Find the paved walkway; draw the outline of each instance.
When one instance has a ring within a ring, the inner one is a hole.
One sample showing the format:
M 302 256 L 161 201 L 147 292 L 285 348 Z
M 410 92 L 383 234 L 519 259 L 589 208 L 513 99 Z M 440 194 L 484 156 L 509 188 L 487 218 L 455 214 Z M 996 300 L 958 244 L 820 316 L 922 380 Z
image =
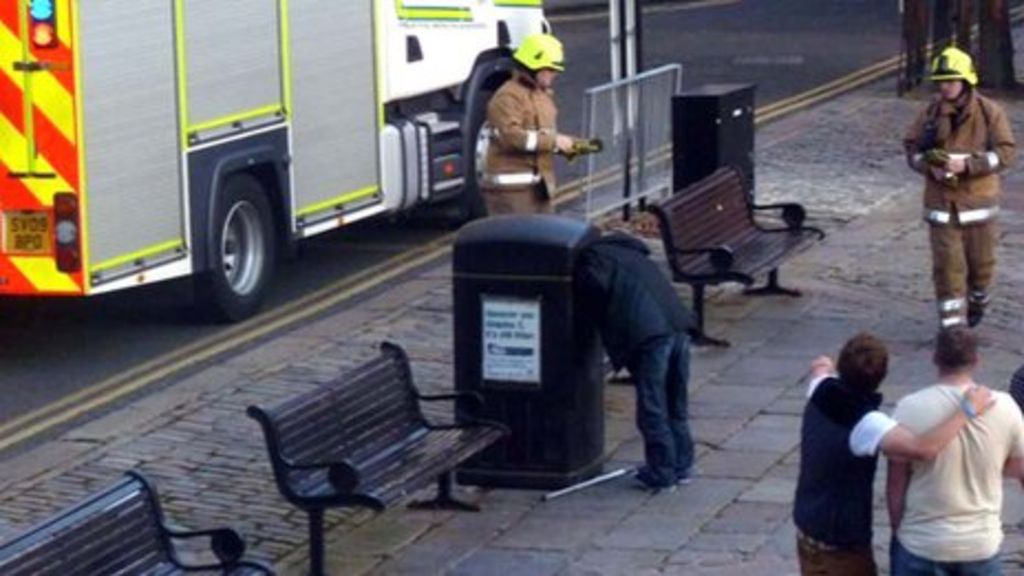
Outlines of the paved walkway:
M 796 475 L 804 374 L 809 359 L 820 353 L 835 353 L 843 340 L 858 330 L 872 330 L 891 344 L 894 371 L 883 388 L 889 401 L 932 381 L 929 352 L 934 326 L 925 231 L 919 220 L 919 183 L 904 165 L 898 137 L 919 103 L 896 100 L 889 81 L 764 127 L 758 134 L 758 199 L 765 202 L 786 198 L 809 204 L 813 220 L 831 233 L 827 241 L 783 269 L 783 280 L 806 291 L 804 299 L 746 299 L 735 288 L 718 292 L 709 307 L 709 331 L 734 341 L 730 350 L 702 349 L 694 353 L 691 408 L 701 471 L 693 483 L 673 493 L 650 496 L 623 479 L 550 503 L 540 503 L 538 492 L 503 490 L 478 492 L 484 511 L 478 514 L 429 513 L 398 510 L 374 517 L 366 513 L 331 514 L 328 552 L 332 574 L 401 574 L 514 575 L 579 574 L 782 575 L 796 572 L 790 510 Z M 450 388 L 452 377 L 450 269 L 447 260 L 427 267 L 352 307 L 196 371 L 188 377 L 0 466 L 0 538 L 114 480 L 126 469 L 139 468 L 156 480 L 171 517 L 190 525 L 236 524 L 246 535 L 255 556 L 274 562 L 284 574 L 301 574 L 306 562 L 305 515 L 288 506 L 275 492 L 257 425 L 244 416 L 245 406 L 283 398 L 373 354 L 380 339 L 395 340 L 408 348 L 419 384 L 432 392 Z M 985 345 L 984 382 L 1001 388 L 1024 358 L 1022 295 L 1024 288 L 1024 176 L 1020 170 L 1009 178 L 997 299 L 981 332 Z M 642 451 L 632 422 L 633 396 L 629 386 L 607 387 L 607 448 L 612 466 L 640 461 Z M 1024 574 L 1024 499 L 1017 488 L 1010 488 L 1005 510 L 1007 573 Z M 881 562 L 888 536 L 879 483 L 876 541 Z M 1010 106 L 1017 134 L 1024 138 L 1024 104 Z

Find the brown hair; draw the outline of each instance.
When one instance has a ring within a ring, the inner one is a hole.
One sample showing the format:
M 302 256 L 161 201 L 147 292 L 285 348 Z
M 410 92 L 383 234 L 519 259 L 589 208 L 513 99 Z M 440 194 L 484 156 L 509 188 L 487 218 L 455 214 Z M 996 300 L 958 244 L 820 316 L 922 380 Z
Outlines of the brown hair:
M 841 379 L 847 384 L 857 389 L 867 392 L 875 392 L 887 374 L 888 364 L 888 354 L 885 344 L 871 334 L 861 332 L 847 341 L 840 352 L 838 359 L 837 368 Z
M 941 372 L 948 373 L 971 368 L 978 361 L 978 343 L 977 338 L 969 328 L 962 326 L 955 326 L 941 331 L 937 335 L 933 361 Z

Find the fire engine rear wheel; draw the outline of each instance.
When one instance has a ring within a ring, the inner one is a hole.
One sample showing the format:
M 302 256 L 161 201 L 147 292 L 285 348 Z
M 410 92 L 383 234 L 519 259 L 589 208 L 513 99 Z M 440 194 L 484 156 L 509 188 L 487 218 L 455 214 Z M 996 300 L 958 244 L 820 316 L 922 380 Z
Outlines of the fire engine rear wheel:
M 246 174 L 230 178 L 215 202 L 210 269 L 204 280 L 203 303 L 214 318 L 224 321 L 239 321 L 254 315 L 262 305 L 276 264 L 276 245 L 272 222 L 272 211 L 262 186 L 258 181 Z
M 481 90 L 476 96 L 476 101 L 471 108 L 471 116 L 468 120 L 464 146 L 465 154 L 465 183 L 462 196 L 460 200 L 463 221 L 469 221 L 487 216 L 487 209 L 481 194 L 479 184 L 479 178 L 482 173 L 486 156 L 486 149 L 489 142 L 489 136 L 483 132 L 484 123 L 486 119 L 486 106 L 494 92 Z

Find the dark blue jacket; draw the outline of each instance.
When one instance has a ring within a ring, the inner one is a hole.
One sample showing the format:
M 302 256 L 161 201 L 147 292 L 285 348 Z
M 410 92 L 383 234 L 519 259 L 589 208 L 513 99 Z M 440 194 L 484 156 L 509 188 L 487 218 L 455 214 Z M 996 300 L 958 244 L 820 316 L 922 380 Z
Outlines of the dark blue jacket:
M 640 345 L 655 337 L 691 331 L 695 325 L 691 314 L 683 304 L 668 278 L 650 259 L 648 247 L 636 238 L 622 233 L 613 233 L 599 239 L 583 249 L 575 273 L 576 294 L 583 309 L 599 327 L 604 345 L 616 369 L 622 368 Z
M 821 542 L 838 547 L 849 548 L 871 546 L 872 534 L 872 500 L 873 482 L 877 464 L 877 455 L 866 457 L 855 456 L 849 449 L 849 434 L 863 416 L 879 407 L 883 398 L 878 393 L 865 393 L 846 386 L 838 378 L 829 378 L 820 383 L 806 405 L 802 422 L 800 472 L 794 506 L 794 520 L 797 527 L 806 535 Z

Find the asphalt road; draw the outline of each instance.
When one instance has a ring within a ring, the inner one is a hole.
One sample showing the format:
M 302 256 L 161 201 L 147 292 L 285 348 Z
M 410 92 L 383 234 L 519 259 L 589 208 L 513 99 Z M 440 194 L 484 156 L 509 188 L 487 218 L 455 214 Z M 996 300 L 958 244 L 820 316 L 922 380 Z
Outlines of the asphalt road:
M 721 82 L 749 82 L 757 85 L 759 106 L 805 91 L 896 54 L 898 47 L 898 19 L 895 2 L 871 0 L 744 0 L 658 4 L 645 19 L 645 62 L 648 67 L 677 62 L 683 64 L 685 87 Z M 226 329 L 197 321 L 180 302 L 187 286 L 182 282 L 90 300 L 0 301 L 0 424 L 185 345 Z M 301 260 L 284 264 L 270 302 L 271 309 L 431 240 L 447 230 L 422 224 L 380 222 L 360 225 L 306 242 Z M 584 88 L 608 81 L 608 23 L 603 12 L 575 12 L 552 16 L 552 24 L 566 46 L 569 68 L 559 84 L 562 129 L 571 132 L 580 126 L 579 109 Z M 574 174 L 563 169 L 563 181 Z

